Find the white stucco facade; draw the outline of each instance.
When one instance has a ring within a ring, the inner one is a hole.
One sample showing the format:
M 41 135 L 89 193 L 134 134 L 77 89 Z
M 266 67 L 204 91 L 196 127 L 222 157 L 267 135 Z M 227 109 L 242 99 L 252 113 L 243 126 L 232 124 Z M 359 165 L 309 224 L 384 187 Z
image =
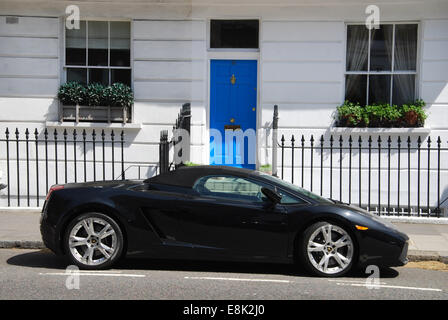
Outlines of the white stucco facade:
M 132 85 L 135 96 L 132 124 L 116 125 L 116 129 L 124 128 L 126 136 L 126 164 L 157 165 L 159 132 L 164 129 L 171 130 L 182 103 L 192 102 L 192 115 L 191 162 L 209 164 L 209 117 L 210 59 L 252 59 L 258 61 L 257 116 L 258 145 L 257 152 L 257 165 L 271 163 L 271 146 L 270 129 L 274 104 L 279 105 L 279 130 L 288 137 L 292 134 L 318 137 L 331 134 L 340 135 L 332 126 L 334 111 L 344 100 L 346 23 L 363 23 L 366 17 L 365 9 L 370 1 L 332 0 L 246 0 L 240 1 L 196 0 L 130 1 L 107 0 L 72 2 L 80 7 L 81 19 L 102 20 L 126 20 L 131 22 L 131 51 Z M 58 123 L 57 89 L 65 81 L 64 58 L 64 22 L 66 1 L 50 1 L 0 0 L 0 136 L 4 134 L 6 127 L 23 132 L 26 128 L 42 130 L 48 128 L 61 130 L 74 127 L 72 123 Z M 417 95 L 427 103 L 428 118 L 426 122 L 427 132 L 410 134 L 435 137 L 440 136 L 445 143 L 448 139 L 448 1 L 432 0 L 381 1 L 375 3 L 381 10 L 381 22 L 414 22 L 418 24 Z M 209 21 L 214 18 L 237 19 L 260 19 L 259 50 L 209 50 Z M 18 24 L 5 24 L 8 16 L 18 16 Z M 441 177 L 447 182 L 448 174 L 446 165 Z M 111 130 L 105 125 L 95 124 L 97 128 Z M 1 165 L 4 171 L 5 159 L 0 158 Z M 82 129 L 92 124 L 81 124 Z M 148 168 L 147 176 L 153 172 Z

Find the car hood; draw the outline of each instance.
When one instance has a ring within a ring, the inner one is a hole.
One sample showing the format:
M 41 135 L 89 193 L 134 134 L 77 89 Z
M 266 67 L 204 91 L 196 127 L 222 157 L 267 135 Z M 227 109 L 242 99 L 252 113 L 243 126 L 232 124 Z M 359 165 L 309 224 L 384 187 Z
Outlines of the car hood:
M 356 206 L 345 203 L 339 202 L 340 201 L 335 201 L 337 206 L 342 207 L 349 210 L 351 212 L 356 214 L 363 215 L 362 216 L 372 220 L 386 228 L 391 230 L 395 233 L 397 233 L 404 237 L 404 238 L 409 239 L 409 237 L 398 229 L 396 226 L 387 220 L 366 210 Z

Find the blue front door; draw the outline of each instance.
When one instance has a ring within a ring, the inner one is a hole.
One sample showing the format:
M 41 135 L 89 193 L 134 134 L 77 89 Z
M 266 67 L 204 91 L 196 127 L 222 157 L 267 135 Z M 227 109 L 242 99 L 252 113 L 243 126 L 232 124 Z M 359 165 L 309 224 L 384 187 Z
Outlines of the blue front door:
M 210 164 L 215 165 L 227 165 L 251 169 L 255 169 L 256 139 L 255 135 L 256 127 L 257 87 L 257 61 L 253 60 L 211 60 L 210 107 Z

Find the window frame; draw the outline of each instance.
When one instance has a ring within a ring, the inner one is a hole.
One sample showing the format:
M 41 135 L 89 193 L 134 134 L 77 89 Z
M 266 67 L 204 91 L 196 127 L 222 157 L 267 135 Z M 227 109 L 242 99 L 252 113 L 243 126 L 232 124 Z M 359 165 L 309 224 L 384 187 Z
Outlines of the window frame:
M 130 70 L 130 86 L 132 90 L 134 88 L 133 69 L 133 21 L 128 19 L 115 19 L 93 18 L 85 18 L 80 20 L 80 22 L 86 22 L 86 58 L 85 65 L 68 65 L 66 58 L 66 44 L 67 34 L 66 36 L 67 29 L 65 25 L 65 19 L 62 19 L 62 57 L 63 55 L 62 72 L 63 76 L 61 78 L 64 82 L 67 82 L 67 71 L 69 68 L 74 69 L 86 69 L 86 81 L 89 85 L 89 69 L 107 69 L 108 73 L 109 85 L 111 85 L 111 73 L 112 69 L 123 70 Z M 88 26 L 89 22 L 108 22 L 108 62 L 107 66 L 88 66 L 88 47 L 89 41 Z M 129 66 L 110 66 L 110 41 L 111 43 L 110 26 L 111 22 L 128 22 L 130 27 L 129 41 L 130 47 L 130 57 Z
M 420 90 L 420 83 L 419 79 L 421 66 L 421 23 L 418 21 L 400 21 L 396 22 L 381 22 L 380 25 L 393 25 L 391 60 L 391 71 L 370 71 L 371 39 L 371 29 L 369 29 L 368 43 L 367 71 L 347 71 L 347 55 L 348 33 L 348 26 L 355 25 L 365 25 L 365 23 L 357 22 L 349 22 L 345 23 L 345 30 L 343 47 L 344 53 L 343 57 L 344 61 L 343 85 L 342 88 L 344 97 L 342 102 L 346 100 L 346 83 L 347 75 L 367 75 L 366 88 L 366 98 L 365 105 L 369 105 L 369 83 L 370 81 L 369 76 L 374 75 L 390 75 L 390 81 L 389 104 L 392 105 L 393 93 L 393 81 L 394 75 L 414 75 L 414 91 L 415 99 L 419 98 Z M 395 35 L 396 25 L 407 25 L 405 24 L 417 25 L 416 67 L 416 71 L 394 71 L 395 63 Z
M 222 52 L 227 53 L 225 52 L 232 53 L 238 52 L 247 53 L 259 53 L 260 51 L 262 35 L 262 19 L 258 15 L 253 17 L 241 17 L 233 19 L 231 18 L 215 17 L 211 17 L 207 19 L 207 27 L 206 25 L 207 30 L 206 34 L 207 50 L 209 52 Z M 258 48 L 215 48 L 211 47 L 211 39 L 212 35 L 211 30 L 211 25 L 213 20 L 228 20 L 226 21 L 235 20 L 258 20 Z

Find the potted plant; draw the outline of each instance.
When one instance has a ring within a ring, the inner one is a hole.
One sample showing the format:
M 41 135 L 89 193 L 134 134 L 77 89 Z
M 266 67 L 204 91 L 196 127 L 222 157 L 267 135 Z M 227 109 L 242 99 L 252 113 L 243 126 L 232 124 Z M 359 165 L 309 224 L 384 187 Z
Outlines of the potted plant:
M 341 127 L 370 127 L 374 128 L 419 127 L 423 127 L 425 119 L 427 118 L 424 108 L 425 104 L 422 100 L 418 100 L 411 104 L 403 104 L 402 106 L 392 105 L 386 103 L 361 106 L 357 103 L 353 103 L 349 101 L 345 101 L 342 105 L 337 107 L 336 126 Z
M 427 116 L 424 111 L 423 108 L 426 104 L 423 100 L 418 100 L 413 104 L 406 104 L 402 105 L 402 118 L 406 126 L 412 127 L 419 126 L 423 126 L 425 120 L 426 120 Z
M 94 83 L 84 86 L 76 82 L 68 82 L 60 86 L 58 93 L 58 97 L 61 104 L 61 121 L 96 121 L 119 122 L 128 123 L 131 114 L 130 109 L 133 103 L 134 99 L 132 91 L 130 87 L 121 83 L 116 83 L 107 87 L 98 83 Z

